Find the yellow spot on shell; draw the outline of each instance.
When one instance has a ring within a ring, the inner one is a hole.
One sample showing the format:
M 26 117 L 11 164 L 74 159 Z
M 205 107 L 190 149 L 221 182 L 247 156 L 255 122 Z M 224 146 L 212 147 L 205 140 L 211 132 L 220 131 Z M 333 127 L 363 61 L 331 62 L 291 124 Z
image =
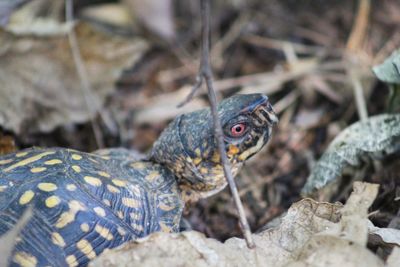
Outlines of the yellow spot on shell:
M 106 213 L 104 209 L 100 207 L 97 207 L 93 208 L 94 212 L 98 215 L 102 217 L 105 217 L 106 215 Z
M 76 185 L 72 184 L 67 184 L 66 187 L 67 190 L 70 191 L 75 191 L 77 189 Z
M 118 233 L 122 236 L 126 235 L 126 232 L 122 227 L 118 226 L 117 229 Z
M 124 219 L 124 213 L 121 211 L 117 211 L 117 214 L 120 219 Z
M 214 152 L 212 157 L 211 160 L 212 162 L 216 163 L 220 163 L 220 154 L 218 152 Z
M 106 199 L 103 199 L 103 203 L 106 205 L 110 207 L 111 205 L 111 204 L 110 200 Z
M 29 153 L 27 152 L 18 152 L 20 153 L 16 153 L 15 156 L 18 157 L 23 157 L 27 155 Z
M 196 156 L 200 157 L 201 156 L 201 152 L 200 148 L 196 148 L 194 152 L 195 152 Z
M 76 213 L 79 211 L 81 211 L 85 210 L 85 208 L 83 204 L 78 201 L 74 200 L 73 200 L 68 203 L 70 210 L 62 213 L 57 221 L 55 225 L 58 228 L 62 228 L 64 227 L 75 220 Z
M 130 165 L 133 169 L 134 168 L 138 170 L 141 170 L 145 168 L 147 166 L 142 162 L 133 162 L 135 163 L 131 163 Z
M 59 197 L 55 196 L 52 196 L 48 197 L 45 201 L 45 203 L 47 207 L 52 208 L 56 206 L 60 203 L 60 201 Z
M 109 160 L 111 158 L 108 156 L 101 156 L 101 158 L 105 160 Z
M 83 239 L 79 241 L 76 246 L 88 259 L 94 259 L 96 257 L 96 253 L 93 250 L 93 248 L 89 241 L 85 240 L 87 239 Z
M 98 173 L 99 175 L 104 177 L 109 178 L 111 177 L 109 173 L 108 175 L 108 173 L 103 171 L 99 171 Z
M 113 239 L 113 236 L 109 229 L 106 228 L 99 225 L 96 225 L 95 227 L 95 231 L 102 237 L 110 241 L 111 240 Z
M 0 186 L 0 192 L 4 192 L 8 187 L 9 186 Z
M 81 171 L 81 167 L 77 165 L 72 165 L 72 167 L 71 167 L 75 172 L 80 173 Z
M 137 185 L 130 185 L 129 188 L 132 193 L 136 196 L 139 197 L 141 194 L 140 187 Z
M 172 232 L 172 229 L 165 224 L 164 222 L 160 222 L 159 224 L 162 232 L 166 232 L 168 233 Z
M 74 221 L 76 213 L 69 212 L 65 212 L 63 213 L 62 213 L 57 221 L 56 226 L 58 228 L 62 228 L 66 226 L 68 224 Z
M 88 232 L 90 227 L 89 226 L 87 223 L 82 223 L 80 226 L 81 230 L 84 232 Z
M 112 179 L 112 183 L 117 186 L 122 187 L 126 186 L 126 182 L 122 180 L 116 179 Z
M 36 257 L 25 252 L 18 252 L 14 255 L 13 260 L 13 261 L 23 267 L 33 267 L 37 265 L 37 261 Z
M 208 174 L 209 170 L 207 168 L 203 167 L 200 168 L 200 173 L 203 174 Z
M 132 212 L 129 214 L 132 220 L 138 220 L 142 217 L 141 216 L 140 214 L 135 212 Z
M 72 154 L 71 158 L 74 160 L 81 160 L 82 158 L 82 156 L 78 154 Z
M 52 165 L 61 164 L 62 162 L 61 160 L 57 159 L 52 159 L 54 160 L 49 160 L 43 163 L 46 165 Z
M 120 193 L 120 190 L 116 187 L 112 185 L 109 184 L 106 186 L 108 190 L 112 193 Z
M 48 168 L 44 167 L 35 167 L 37 168 L 32 168 L 30 171 L 33 173 L 39 173 L 44 171 Z
M 193 161 L 195 165 L 197 165 L 203 160 L 199 157 L 196 157 Z
M 34 196 L 36 194 L 31 190 L 27 190 L 29 191 L 24 192 L 19 199 L 19 204 L 24 205 L 30 202 Z
M 153 171 L 151 172 L 144 178 L 150 182 L 153 182 L 156 178 L 160 176 L 160 173 L 157 171 Z
M 84 179 L 87 183 L 93 186 L 97 186 L 96 187 L 103 185 L 102 184 L 101 180 L 95 177 L 87 176 L 85 176 Z
M 162 203 L 158 205 L 159 208 L 164 211 L 170 211 L 174 209 L 175 208 L 174 206 L 170 206 L 163 203 Z
M 19 161 L 14 164 L 10 166 L 3 170 L 6 172 L 8 172 L 16 168 L 27 165 L 28 164 L 35 162 L 48 155 L 54 154 L 56 152 L 52 151 L 48 151 L 36 155 L 32 157 L 24 159 L 24 160 Z
M 12 162 L 14 160 L 12 159 L 7 159 L 5 160 L 0 160 L 0 165 L 4 165 Z
M 39 183 L 38 186 L 39 189 L 43 191 L 48 192 L 54 191 L 58 188 L 57 187 L 54 183 Z
M 58 233 L 57 232 L 53 232 L 51 235 L 52 241 L 55 245 L 57 245 L 61 247 L 65 247 L 65 245 L 66 245 L 64 240 L 62 236 Z
M 122 200 L 122 202 L 125 206 L 133 208 L 138 208 L 140 206 L 138 201 L 136 199 L 132 198 L 123 197 Z
M 70 255 L 66 257 L 66 263 L 67 263 L 69 267 L 74 267 L 78 266 L 78 263 L 76 257 L 74 255 Z
M 89 160 L 97 164 L 99 164 L 99 163 L 96 159 L 89 157 L 88 158 Z
M 133 223 L 132 222 L 131 227 L 138 231 L 140 231 L 140 232 L 144 230 L 143 226 L 135 223 Z

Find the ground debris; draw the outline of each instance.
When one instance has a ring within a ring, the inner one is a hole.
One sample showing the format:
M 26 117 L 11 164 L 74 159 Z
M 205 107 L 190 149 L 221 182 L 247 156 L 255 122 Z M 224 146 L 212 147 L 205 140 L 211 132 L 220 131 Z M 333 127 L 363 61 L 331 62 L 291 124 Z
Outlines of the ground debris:
M 232 238 L 222 243 L 214 239 L 207 238 L 202 234 L 194 231 L 184 232 L 178 234 L 158 233 L 153 234 L 148 237 L 129 243 L 119 248 L 107 252 L 92 262 L 92 266 L 156 266 L 160 265 L 167 266 L 305 266 L 367 266 L 383 266 L 383 261 L 366 248 L 367 231 L 360 232 L 359 228 L 367 229 L 367 212 L 378 191 L 378 185 L 356 182 L 352 193 L 346 205 L 317 202 L 311 199 L 305 199 L 293 204 L 279 226 L 254 235 L 256 248 L 252 250 L 247 248 L 244 239 Z

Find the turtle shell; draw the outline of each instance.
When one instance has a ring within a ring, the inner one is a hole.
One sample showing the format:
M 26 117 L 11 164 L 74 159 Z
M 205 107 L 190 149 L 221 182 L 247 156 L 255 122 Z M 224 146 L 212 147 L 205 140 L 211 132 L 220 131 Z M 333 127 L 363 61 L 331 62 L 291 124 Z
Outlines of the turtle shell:
M 105 249 L 116 247 L 129 240 L 145 236 L 156 231 L 178 231 L 183 204 L 178 194 L 178 188 L 174 176 L 169 170 L 154 162 L 138 161 L 126 155 L 121 155 L 124 151 L 103 151 L 99 154 L 91 154 L 63 148 L 43 149 L 34 148 L 0 157 L 0 235 L 12 229 L 29 205 L 33 207 L 33 215 L 18 236 L 10 261 L 10 265 L 31 266 L 71 266 L 84 265 L 99 254 Z

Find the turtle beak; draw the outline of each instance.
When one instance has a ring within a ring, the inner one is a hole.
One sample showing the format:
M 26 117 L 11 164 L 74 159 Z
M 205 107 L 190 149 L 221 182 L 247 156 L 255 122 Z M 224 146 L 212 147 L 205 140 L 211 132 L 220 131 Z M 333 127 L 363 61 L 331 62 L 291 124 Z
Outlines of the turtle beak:
M 274 110 L 267 97 L 265 97 L 264 101 L 257 106 L 254 110 L 254 113 L 258 126 L 266 125 L 264 124 L 266 123 L 271 127 L 278 123 L 280 121 L 279 120 Z

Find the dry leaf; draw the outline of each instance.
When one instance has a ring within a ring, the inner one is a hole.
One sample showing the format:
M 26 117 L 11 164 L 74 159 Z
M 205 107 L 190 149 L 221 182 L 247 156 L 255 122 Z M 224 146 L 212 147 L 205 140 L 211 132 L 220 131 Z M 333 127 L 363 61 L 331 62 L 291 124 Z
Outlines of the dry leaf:
M 135 0 L 124 0 L 123 3 L 125 3 L 132 13 L 135 18 L 139 21 L 149 30 L 158 36 L 162 38 L 167 41 L 174 41 L 176 33 L 175 31 L 173 13 L 173 4 L 171 0 L 149 0 L 145 1 Z
M 369 221 L 368 227 L 368 231 L 370 235 L 370 239 L 371 238 L 375 239 L 374 243 L 383 243 L 387 245 L 396 246 L 400 247 L 400 231 L 399 229 L 389 228 L 380 228 L 375 226 Z
M 37 36 L 56 36 L 54 35 L 64 36 L 70 31 L 73 26 L 73 23 L 61 23 L 60 21 L 64 6 L 64 1 L 38 0 L 34 1 L 27 1 L 24 5 L 13 12 L 8 22 L 5 26 L 6 30 L 16 35 L 29 35 L 31 34 Z
M 302 193 L 308 195 L 331 185 L 342 175 L 344 169 L 351 166 L 355 167 L 360 165 L 365 158 L 379 159 L 383 155 L 394 153 L 400 149 L 400 114 L 383 114 L 378 116 L 370 117 L 366 122 L 359 122 L 355 123 L 344 130 L 335 138 L 311 172 L 303 189 Z
M 224 266 L 272 266 L 276 267 L 291 266 L 326 266 L 335 267 L 352 266 L 383 267 L 383 261 L 366 248 L 365 243 L 367 232 L 360 232 L 361 226 L 367 226 L 367 212 L 377 193 L 378 185 L 356 182 L 354 186 L 354 190 L 347 204 L 343 208 L 340 204 L 319 203 L 310 199 L 305 199 L 293 204 L 279 226 L 253 235 L 256 246 L 254 250 L 248 249 L 244 240 L 237 238 L 232 238 L 223 243 L 193 231 L 174 234 L 162 233 L 155 233 L 145 238 L 131 242 L 123 246 L 104 253 L 92 262 L 90 266 Z
M 56 36 L 38 37 L 30 35 L 26 36 L 17 36 L 11 33 L 0 30 L 0 92 L 0 125 L 6 129 L 11 130 L 18 134 L 37 132 L 48 132 L 58 126 L 73 123 L 85 122 L 95 115 L 93 111 L 101 107 L 107 95 L 113 91 L 115 82 L 119 77 L 122 71 L 136 62 L 143 54 L 147 48 L 147 43 L 138 38 L 130 39 L 108 34 L 99 30 L 88 24 L 79 23 L 75 28 L 82 55 L 88 74 L 88 79 L 93 89 L 91 103 L 95 108 L 89 108 L 84 100 L 84 96 L 73 60 L 67 36 Z
M 341 205 L 325 203 L 318 203 L 310 199 L 305 199 L 292 205 L 280 226 L 276 229 L 268 230 L 254 236 L 256 250 L 249 250 L 244 240 L 237 238 L 232 238 L 223 243 L 210 238 L 205 238 L 203 234 L 192 231 L 178 234 L 156 233 L 146 238 L 135 241 L 119 248 L 105 253 L 92 263 L 93 266 L 200 266 L 281 266 L 296 258 L 296 253 L 314 234 L 333 226 L 339 218 L 338 211 Z
M 396 267 L 400 266 L 400 248 L 396 247 L 395 246 L 391 254 L 388 258 L 386 267 Z
M 353 186 L 354 191 L 350 196 L 345 206 L 340 210 L 341 220 L 332 227 L 322 232 L 315 235 L 308 243 L 304 245 L 297 262 L 289 267 L 300 266 L 311 266 L 338 267 L 343 266 L 356 267 L 360 266 L 371 267 L 383 266 L 383 262 L 379 258 L 366 248 L 368 233 L 367 229 L 368 221 L 367 219 L 368 209 L 377 196 L 379 186 L 374 184 L 355 182 Z
M 21 5 L 28 0 L 3 0 L 1 1 L 0 2 L 0 26 L 5 26 L 8 22 L 10 16 L 11 16 L 15 9 L 16 9 Z
M 113 25 L 114 27 L 131 28 L 134 23 L 133 18 L 130 13 L 125 6 L 119 3 L 109 3 L 105 4 L 99 4 L 86 7 L 80 12 L 80 16 L 84 18 L 105 24 Z
M 16 151 L 17 149 L 14 138 L 12 136 L 8 135 L 3 135 L 0 130 L 0 155 L 3 155 L 11 153 Z

